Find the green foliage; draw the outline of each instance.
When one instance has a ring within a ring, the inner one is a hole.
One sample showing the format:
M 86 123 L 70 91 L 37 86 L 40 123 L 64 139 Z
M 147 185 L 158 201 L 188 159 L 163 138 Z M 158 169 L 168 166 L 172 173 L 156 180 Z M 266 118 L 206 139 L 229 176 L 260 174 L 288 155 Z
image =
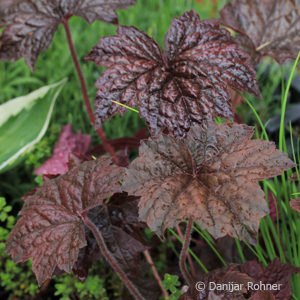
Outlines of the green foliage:
M 263 59 L 263 60 L 257 69 L 257 77 L 262 95 L 261 99 L 256 98 L 255 96 L 249 95 L 247 96 L 250 101 L 263 122 L 265 122 L 271 118 L 275 115 L 280 113 L 281 109 L 281 96 L 278 92 L 278 88 L 281 84 L 283 74 L 288 74 L 291 68 L 290 65 L 280 66 L 271 59 L 267 57 Z M 255 121 L 255 116 L 249 113 L 248 107 L 247 103 L 243 103 L 237 106 L 237 113 L 242 120 L 247 124 L 253 124 Z
M 0 286 L 6 291 L 10 292 L 10 298 L 17 297 L 23 299 L 29 296 L 34 296 L 38 291 L 38 287 L 35 276 L 31 270 L 31 260 L 25 263 L 17 265 L 8 257 L 5 251 L 5 243 L 9 235 L 10 231 L 13 227 L 16 220 L 14 216 L 8 214 L 12 211 L 12 207 L 6 204 L 6 199 L 0 196 L 0 215 L 2 226 L 0 226 Z M 60 297 L 61 300 L 69 300 L 71 295 L 76 295 L 80 299 L 84 300 L 86 299 L 90 300 L 94 299 L 109 300 L 104 287 L 104 279 L 100 279 L 98 275 L 89 275 L 84 283 L 81 282 L 73 275 L 66 274 L 56 278 L 56 282 L 55 286 L 56 290 L 55 295 Z
M 58 139 L 61 128 L 58 124 L 52 124 L 49 129 L 47 135 L 41 139 L 41 141 L 37 143 L 33 150 L 28 155 L 25 161 L 25 165 L 30 168 L 37 168 L 48 158 L 52 155 L 52 153 L 54 146 Z
M 9 259 L 7 259 L 4 265 L 4 267 L 0 275 L 1 286 L 7 291 L 10 291 L 10 296 L 13 296 L 23 298 L 30 295 L 32 296 L 36 294 L 38 290 L 38 285 L 35 283 L 34 276 L 31 271 L 31 263 L 27 263 L 27 267 L 25 270 L 24 266 L 19 266 L 15 265 L 13 261 Z
M 68 300 L 72 299 L 72 295 L 76 295 L 79 299 L 86 300 L 84 299 L 90 300 L 94 299 L 109 300 L 107 296 L 106 290 L 104 287 L 104 279 L 100 279 L 98 275 L 92 275 L 88 276 L 85 282 L 80 282 L 75 276 L 71 276 L 68 274 L 64 275 L 56 278 L 56 282 L 55 286 L 56 290 L 55 295 L 60 296 L 60 300 Z
M 71 293 L 72 293 L 74 289 L 74 285 L 73 284 L 74 278 L 70 277 L 72 276 L 62 276 L 56 279 L 57 282 L 59 282 L 55 284 L 56 291 L 53 295 L 60 296 L 60 300 L 70 300 L 71 298 L 69 297 Z
M 77 291 L 78 291 L 79 297 L 81 299 L 94 299 L 92 298 L 99 299 L 100 297 L 104 300 L 108 300 L 108 298 L 106 295 L 106 291 L 104 287 L 104 280 L 101 280 L 98 275 L 94 276 L 88 276 L 88 277 L 84 283 L 78 281 L 74 283 Z
M 11 206 L 7 205 L 6 206 L 6 202 L 5 198 L 1 197 L 0 198 L 0 220 L 1 222 L 5 222 L 9 217 L 8 213 L 11 212 L 12 208 Z
M 0 172 L 4 172 L 12 168 L 21 162 L 29 151 L 31 151 L 35 144 L 41 140 L 47 130 L 56 100 L 67 79 L 61 81 L 52 85 L 44 86 L 26 95 L 15 98 L 0 105 L 0 142 L 1 146 L 0 153 Z
M 4 226 L 0 226 L 0 286 L 6 291 L 10 292 L 10 298 L 14 297 L 26 298 L 26 297 L 35 295 L 37 293 L 38 289 L 34 275 L 31 270 L 31 261 L 21 265 L 16 265 L 7 255 L 5 251 L 5 243 L 9 235 L 10 230 L 13 228 L 15 221 L 15 217 L 8 214 L 12 211 L 12 207 L 6 204 L 6 199 L 0 196 L 0 217 L 1 221 Z
M 181 291 L 179 288 L 181 285 L 178 276 L 166 273 L 162 282 L 163 285 L 166 290 L 170 292 L 170 295 L 168 300 L 176 300 L 180 297 L 181 293 Z

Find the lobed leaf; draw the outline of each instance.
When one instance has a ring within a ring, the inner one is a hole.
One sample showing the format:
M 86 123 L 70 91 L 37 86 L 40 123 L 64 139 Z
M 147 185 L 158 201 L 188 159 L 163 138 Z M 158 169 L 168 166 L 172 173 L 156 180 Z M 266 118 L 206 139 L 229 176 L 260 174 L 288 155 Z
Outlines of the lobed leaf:
M 223 24 L 232 28 L 240 33 L 236 40 L 243 46 L 246 51 L 250 53 L 253 65 L 259 63 L 261 57 L 267 55 L 273 57 L 281 65 L 288 58 L 296 59 L 297 55 L 300 50 L 300 2 L 292 0 L 236 0 L 228 4 L 220 11 L 221 19 Z
M 74 15 L 84 18 L 87 22 L 92 23 L 96 20 L 117 24 L 117 15 L 115 10 L 125 8 L 136 3 L 132 0 L 56 0 L 52 1 L 42 0 L 3 0 L 0 4 L 0 28 L 5 27 L 0 40 L 1 45 L 0 50 L 0 60 L 11 60 L 15 61 L 23 57 L 30 68 L 32 72 L 37 59 L 41 52 L 49 47 L 56 31 L 63 19 L 67 19 Z
M 207 229 L 216 239 L 227 234 L 234 237 L 254 243 L 258 229 L 260 218 L 267 214 L 268 210 L 264 195 L 257 181 L 269 178 L 280 174 L 295 165 L 283 152 L 275 149 L 274 143 L 260 140 L 251 140 L 254 130 L 246 125 L 230 124 L 218 125 L 212 122 L 206 127 L 192 127 L 185 139 L 177 140 L 169 136 L 161 135 L 157 138 L 152 138 L 141 144 L 139 158 L 134 160 L 127 171 L 122 189 L 132 195 L 141 196 L 139 204 L 139 215 L 142 221 L 146 222 L 152 231 L 161 234 L 169 227 L 173 227 L 191 216 L 203 229 Z
M 216 116 L 232 119 L 233 115 L 229 103 L 230 99 L 228 87 L 248 92 L 258 96 L 260 95 L 254 69 L 247 62 L 249 56 L 234 44 L 228 31 L 224 29 L 215 21 L 200 21 L 199 17 L 195 11 L 187 11 L 180 18 L 174 19 L 164 40 L 165 50 L 164 53 L 155 41 L 143 32 L 134 27 L 119 26 L 117 31 L 118 35 L 101 38 L 99 43 L 92 50 L 86 59 L 107 68 L 95 84 L 98 90 L 95 102 L 97 108 L 95 113 L 98 126 L 117 113 L 123 114 L 127 109 L 121 105 L 116 105 L 112 100 L 119 102 L 130 107 L 138 106 L 141 116 L 145 118 L 152 135 L 156 136 L 166 129 L 176 136 L 184 137 L 191 126 L 202 124 Z
M 33 257 L 33 270 L 36 274 L 39 285 L 46 281 L 53 273 L 56 267 L 69 273 L 78 257 L 79 249 L 86 246 L 86 239 L 83 218 L 83 214 L 90 209 L 102 204 L 104 199 L 120 191 L 121 187 L 120 181 L 123 176 L 123 168 L 113 165 L 111 159 L 103 156 L 99 159 L 85 162 L 76 167 L 74 167 L 68 172 L 53 179 L 48 179 L 42 187 L 38 187 L 24 197 L 24 205 L 20 213 L 22 217 L 18 221 L 10 235 L 7 244 L 7 253 L 10 254 L 15 262 L 23 262 Z

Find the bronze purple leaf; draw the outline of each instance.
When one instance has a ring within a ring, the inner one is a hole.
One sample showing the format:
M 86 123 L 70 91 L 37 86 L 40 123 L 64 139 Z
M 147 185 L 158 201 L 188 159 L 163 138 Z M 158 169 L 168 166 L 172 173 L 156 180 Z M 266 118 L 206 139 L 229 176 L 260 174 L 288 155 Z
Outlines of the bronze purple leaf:
M 249 57 L 247 53 L 239 49 L 237 44 L 233 43 L 229 32 L 221 27 L 215 20 L 209 21 L 200 21 L 199 17 L 195 11 L 187 11 L 179 19 L 174 19 L 164 40 L 165 50 L 164 53 L 155 41 L 143 32 L 134 27 L 118 26 L 118 35 L 101 38 L 99 43 L 92 50 L 86 59 L 107 68 L 95 83 L 98 90 L 95 102 L 97 108 L 95 113 L 98 127 L 117 113 L 123 114 L 127 109 L 122 106 L 114 103 L 113 100 L 131 107 L 137 106 L 141 116 L 145 118 L 152 136 L 156 136 L 161 132 L 167 129 L 175 136 L 184 137 L 192 125 L 200 125 L 216 116 L 232 119 L 233 115 L 231 108 L 228 87 L 248 92 L 260 97 L 255 71 L 252 66 L 246 64 Z
M 123 177 L 123 168 L 117 166 L 113 164 L 110 158 L 103 156 L 97 160 L 89 161 L 83 163 L 64 174 L 51 179 L 47 180 L 42 187 L 38 187 L 31 193 L 24 197 L 24 205 L 20 213 L 21 217 L 10 234 L 7 244 L 7 253 L 10 254 L 15 262 L 23 262 L 33 257 L 33 264 L 32 268 L 36 275 L 39 285 L 51 277 L 56 267 L 69 273 L 78 257 L 79 249 L 86 246 L 86 241 L 83 217 L 84 213 L 94 207 L 101 205 L 106 198 L 121 190 L 121 186 L 120 181 Z
M 42 51 L 48 49 L 55 33 L 59 25 L 63 19 L 67 19 L 74 15 L 84 18 L 87 22 L 92 23 L 96 20 L 117 24 L 117 15 L 115 10 L 125 8 L 136 3 L 132 0 L 50 0 L 3 0 L 0 4 L 0 28 L 5 27 L 0 40 L 0 60 L 11 60 L 15 61 L 23 57 L 32 71 L 37 60 Z
M 236 37 L 236 41 L 240 43 L 251 56 L 252 63 L 258 64 L 262 56 L 271 56 L 281 65 L 288 58 L 296 59 L 297 55 L 300 50 L 300 1 L 290 0 L 234 0 L 233 2 L 226 5 L 220 12 L 222 23 L 232 28 L 241 34 Z
M 274 143 L 261 140 L 250 140 L 255 129 L 246 125 L 230 124 L 218 125 L 212 122 L 206 127 L 192 127 L 185 139 L 175 140 L 172 136 L 161 135 L 157 138 L 151 138 L 141 144 L 139 157 L 132 162 L 126 174 L 123 189 L 132 195 L 141 196 L 139 204 L 139 215 L 142 221 L 146 222 L 152 231 L 161 234 L 169 227 L 173 227 L 191 216 L 203 228 L 209 231 L 215 239 L 227 235 L 255 243 L 260 220 L 268 211 L 264 193 L 261 189 L 257 181 L 276 176 L 295 165 L 283 152 L 276 150 Z

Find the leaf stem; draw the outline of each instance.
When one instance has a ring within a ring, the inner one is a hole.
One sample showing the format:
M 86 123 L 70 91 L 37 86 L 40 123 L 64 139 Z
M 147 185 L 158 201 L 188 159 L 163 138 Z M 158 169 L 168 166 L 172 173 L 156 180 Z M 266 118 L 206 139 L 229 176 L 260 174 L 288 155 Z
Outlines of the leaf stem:
M 85 215 L 84 220 L 85 224 L 92 232 L 95 238 L 100 249 L 101 253 L 113 269 L 120 277 L 130 292 L 134 297 L 137 300 L 145 300 L 145 299 L 140 293 L 134 285 L 128 278 L 124 271 L 121 268 L 115 259 L 111 254 L 107 247 L 102 235 L 95 224 L 86 216 Z
M 187 258 L 189 263 L 192 276 L 195 277 L 196 275 L 196 274 L 193 262 L 191 256 L 189 252 L 187 252 Z M 178 234 L 181 239 L 184 240 L 184 237 L 180 228 L 179 225 L 175 225 L 177 226 L 175 227 Z
M 94 127 L 95 127 L 95 119 L 92 108 L 90 103 L 86 85 L 82 70 L 75 50 L 69 25 L 68 20 L 69 19 L 64 19 L 63 18 L 62 23 L 64 27 L 69 48 L 74 64 L 79 80 L 83 97 L 84 102 L 91 122 Z M 110 155 L 115 163 L 118 164 L 119 160 L 113 148 L 107 139 L 101 127 L 97 129 L 95 128 L 103 143 L 103 145 L 105 149 Z
M 143 252 L 146 259 L 152 270 L 154 276 L 165 298 L 169 297 L 169 295 L 167 291 L 165 289 L 163 285 L 160 277 L 155 266 L 151 256 L 148 250 L 146 250 Z
M 190 242 L 192 230 L 193 221 L 193 217 L 190 217 L 188 222 L 187 225 L 185 234 L 184 241 L 180 255 L 180 259 L 179 264 L 181 272 L 185 280 L 188 284 L 190 286 L 192 286 L 193 282 L 193 280 L 186 267 L 186 265 L 185 263 L 188 250 Z

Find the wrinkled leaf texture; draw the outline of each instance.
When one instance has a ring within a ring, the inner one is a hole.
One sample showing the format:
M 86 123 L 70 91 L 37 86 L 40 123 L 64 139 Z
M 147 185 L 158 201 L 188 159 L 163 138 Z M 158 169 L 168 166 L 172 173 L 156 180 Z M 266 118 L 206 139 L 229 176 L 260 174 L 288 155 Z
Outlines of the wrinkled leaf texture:
M 35 63 L 42 51 L 48 49 L 55 33 L 59 25 L 63 19 L 67 19 L 73 15 L 83 17 L 87 22 L 92 23 L 96 20 L 117 24 L 117 15 L 115 10 L 125 8 L 136 3 L 132 0 L 44 0 L 2 0 L 0 4 L 0 27 L 6 27 L 2 33 L 0 40 L 1 45 L 0 50 L 0 60 L 11 60 L 15 61 L 23 57 L 30 68 L 33 71 Z
M 110 199 L 108 203 L 104 203 L 100 206 L 95 207 L 88 212 L 88 217 L 98 228 L 101 232 L 104 239 L 109 250 L 121 267 L 129 276 L 134 277 L 139 267 L 140 258 L 139 254 L 148 248 L 143 238 L 139 229 L 146 226 L 138 220 L 138 201 L 139 197 L 132 196 L 128 196 L 127 193 L 115 193 Z M 101 257 L 101 253 L 97 243 L 91 231 L 87 227 L 86 229 L 87 247 L 80 249 L 78 259 L 73 269 L 80 280 L 84 280 L 88 275 L 88 271 L 91 267 L 93 263 Z
M 220 11 L 221 19 L 223 24 L 232 28 L 240 33 L 236 39 L 251 56 L 253 65 L 259 63 L 262 56 L 272 56 L 278 63 L 283 64 L 287 58 L 295 59 L 300 49 L 300 1 L 296 0 L 235 0 L 228 4 Z
M 206 127 L 192 127 L 185 139 L 175 140 L 172 136 L 161 135 L 143 142 L 139 150 L 139 157 L 132 162 L 126 174 L 122 189 L 132 195 L 141 196 L 139 204 L 139 215 L 142 221 L 146 222 L 152 231 L 160 235 L 169 227 L 173 227 L 187 218 L 192 217 L 204 229 L 208 230 L 215 239 L 227 235 L 254 243 L 258 229 L 260 218 L 267 214 L 268 210 L 264 194 L 257 181 L 273 177 L 294 166 L 294 164 L 285 153 L 275 149 L 275 143 L 259 140 L 250 140 L 255 129 L 246 125 L 228 124 L 217 125 L 213 121 Z
M 152 136 L 156 136 L 166 129 L 176 136 L 184 137 L 191 126 L 200 124 L 217 116 L 232 119 L 233 115 L 229 103 L 230 97 L 228 87 L 251 93 L 257 96 L 260 95 L 254 69 L 245 62 L 250 58 L 245 52 L 239 49 L 237 45 L 233 43 L 229 32 L 221 28 L 215 20 L 209 21 L 200 21 L 199 17 L 195 11 L 187 11 L 179 19 L 174 19 L 164 40 L 165 51 L 163 52 L 155 41 L 143 32 L 134 27 L 118 26 L 118 35 L 101 38 L 99 43 L 92 50 L 86 59 L 107 68 L 95 84 L 98 90 L 95 102 L 96 108 L 95 116 L 98 126 L 117 113 L 123 114 L 126 110 L 123 106 L 115 104 L 111 100 L 117 101 L 131 107 L 138 106 L 140 115 L 145 118 Z
M 56 267 L 69 273 L 77 260 L 79 249 L 86 246 L 85 232 L 82 214 L 92 208 L 102 204 L 103 200 L 117 192 L 120 192 L 121 185 L 119 181 L 123 178 L 123 168 L 117 166 L 113 164 L 110 158 L 104 156 L 99 159 L 85 162 L 66 173 L 52 179 L 48 179 L 43 186 L 35 189 L 24 198 L 24 205 L 20 213 L 21 217 L 10 234 L 7 244 L 7 253 L 10 254 L 15 262 L 23 262 L 33 257 L 33 269 L 40 285 L 52 275 Z

